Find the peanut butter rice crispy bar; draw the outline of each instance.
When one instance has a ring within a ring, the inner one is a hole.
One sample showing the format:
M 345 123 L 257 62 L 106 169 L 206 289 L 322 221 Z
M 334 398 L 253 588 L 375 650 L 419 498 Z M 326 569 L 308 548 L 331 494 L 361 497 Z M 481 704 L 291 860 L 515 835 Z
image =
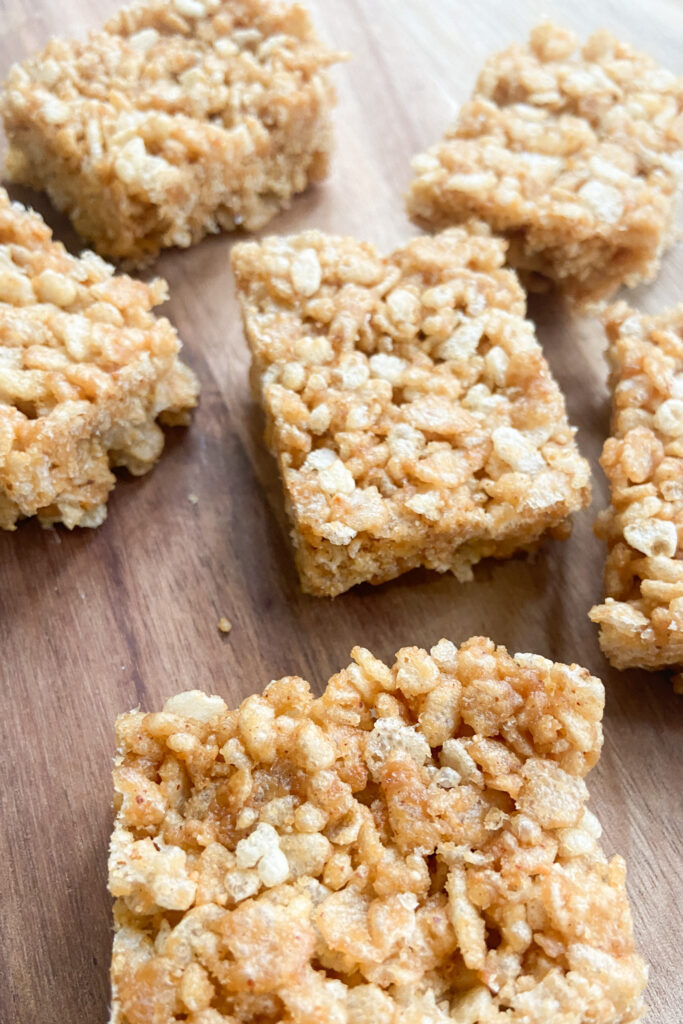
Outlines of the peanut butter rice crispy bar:
M 363 581 L 379 583 L 419 565 L 471 579 L 471 565 L 488 556 L 502 557 L 535 544 L 547 530 L 566 529 L 570 513 L 587 505 L 590 496 L 589 467 L 576 448 L 561 395 L 525 315 L 525 297 L 513 272 L 502 269 L 506 245 L 475 226 L 411 241 L 384 259 L 372 245 L 316 232 L 235 246 L 232 258 L 252 360 L 252 385 L 266 412 L 267 442 L 277 457 L 303 589 L 317 595 L 336 595 Z
M 111 1024 L 239 1024 L 552 1024 L 625 1024 L 640 1021 L 647 969 L 634 950 L 623 859 L 607 860 L 599 845 L 601 826 L 585 805 L 588 797 L 583 777 L 599 758 L 604 687 L 585 670 L 524 653 L 513 656 L 481 637 L 459 647 L 443 639 L 429 652 L 413 647 L 400 650 L 391 669 L 360 647 L 352 651 L 353 664 L 330 679 L 322 698 L 313 699 L 308 683 L 298 677 L 281 678 L 231 712 L 221 698 L 195 690 L 171 698 L 159 714 L 124 714 L 117 720 L 116 817 L 109 862 L 109 888 L 116 899 Z
M 155 0 L 126 7 L 84 43 L 53 39 L 42 53 L 12 67 L 0 104 L 10 145 L 7 170 L 11 180 L 47 191 L 55 205 L 69 214 L 77 230 L 103 255 L 140 264 L 153 258 L 163 246 L 190 246 L 209 232 L 241 226 L 250 230 L 263 226 L 295 194 L 326 175 L 331 138 L 329 113 L 334 96 L 323 69 L 340 57 L 321 47 L 303 7 L 262 0 Z
M 470 101 L 463 105 L 456 124 L 443 141 L 413 161 L 414 178 L 408 196 L 409 213 L 419 221 L 437 229 L 477 216 L 510 239 L 509 261 L 532 279 L 537 275 L 550 279 L 581 301 L 605 297 L 619 287 L 655 277 L 661 252 L 670 241 L 673 212 L 682 169 L 683 115 L 683 80 L 662 69 L 651 59 L 601 31 L 591 36 L 580 50 L 575 34 L 546 23 L 533 30 L 527 47 L 515 45 L 487 60 Z
M 100 525 L 106 515 L 106 499 L 116 480 L 109 467 L 124 466 L 136 475 L 149 471 L 161 453 L 164 438 L 156 419 L 166 424 L 185 424 L 199 389 L 193 374 L 178 358 L 180 342 L 168 319 L 155 317 L 151 310 L 166 298 L 166 284 L 159 279 L 148 285 L 125 276 L 113 276 L 113 269 L 90 251 L 76 259 L 52 239 L 50 230 L 38 215 L 10 202 L 6 192 L 0 188 L 0 528 L 12 530 L 20 517 L 37 515 L 43 525 L 62 521 L 67 527 Z
M 607 658 L 616 668 L 640 667 L 651 670 L 683 665 L 683 560 L 681 556 L 683 533 L 683 304 L 658 316 L 639 315 L 622 302 L 608 309 L 604 318 L 608 338 L 613 398 L 612 435 L 604 445 L 601 462 L 611 487 L 611 507 L 601 514 L 594 530 L 609 546 L 605 575 L 606 602 L 591 609 L 590 618 L 600 624 L 600 644 Z

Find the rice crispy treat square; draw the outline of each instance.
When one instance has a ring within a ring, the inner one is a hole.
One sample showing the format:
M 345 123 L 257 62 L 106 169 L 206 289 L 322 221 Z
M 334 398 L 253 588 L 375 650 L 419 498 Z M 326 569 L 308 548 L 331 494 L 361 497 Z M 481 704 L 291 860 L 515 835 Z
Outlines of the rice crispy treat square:
M 110 469 L 121 465 L 137 476 L 150 470 L 162 451 L 165 436 L 156 421 L 169 425 L 186 424 L 199 392 L 194 373 L 177 358 L 181 344 L 170 322 L 151 313 L 168 295 L 162 279 L 146 284 L 123 275 L 113 276 L 113 268 L 89 251 L 76 258 L 52 238 L 51 231 L 37 214 L 11 202 L 6 192 L 0 188 L 0 529 L 14 530 L 17 519 L 36 515 L 44 526 L 58 521 L 67 526 L 98 526 L 106 517 L 106 500 L 116 480 Z
M 602 31 L 592 35 L 580 50 L 575 34 L 547 23 L 532 30 L 528 46 L 514 45 L 486 61 L 471 100 L 462 106 L 456 123 L 441 142 L 413 161 L 414 177 L 406 200 L 412 217 L 437 230 L 477 215 L 510 240 L 509 261 L 537 285 L 548 279 L 582 302 L 606 297 L 623 284 L 631 286 L 655 276 L 663 249 L 670 243 L 675 202 L 682 171 L 683 116 L 683 80 L 658 66 L 655 61 Z
M 606 602 L 591 609 L 590 618 L 600 625 L 600 644 L 608 660 L 618 669 L 637 667 L 654 670 L 683 664 L 683 304 L 656 317 L 638 314 L 622 302 L 608 309 L 603 317 L 608 339 L 608 357 L 611 368 L 612 412 L 612 436 L 606 440 L 600 460 L 611 489 L 611 506 L 599 516 L 594 532 L 609 545 L 605 573 Z
M 266 441 L 278 460 L 302 587 L 312 594 L 334 596 L 363 581 L 381 583 L 419 565 L 471 579 L 471 566 L 484 557 L 504 557 L 535 545 L 547 530 L 567 535 L 569 515 L 590 502 L 590 468 L 577 449 L 561 395 L 525 315 L 525 296 L 513 272 L 502 269 L 507 244 L 490 236 L 484 224 L 414 239 L 384 259 L 371 244 L 314 232 L 234 246 L 232 260 L 252 362 L 252 386 L 266 414 Z
M 9 145 L 7 172 L 12 181 L 47 191 L 55 206 L 67 212 L 79 233 L 105 257 L 140 264 L 152 260 L 163 246 L 190 246 L 211 231 L 260 228 L 310 183 L 325 178 L 331 141 L 330 110 L 335 96 L 323 70 L 341 56 L 327 51 L 316 37 L 305 8 L 267 0 L 155 0 L 126 7 L 84 42 L 53 39 L 42 52 L 11 68 L 0 103 Z
M 239 1024 L 322 1024 L 628 1024 L 640 1021 L 647 970 L 634 948 L 623 859 L 605 857 L 583 777 L 599 757 L 604 688 L 588 671 L 530 654 L 511 655 L 485 638 L 473 638 L 458 648 L 444 639 L 430 650 L 402 648 L 391 668 L 357 646 L 350 666 L 331 678 L 322 697 L 314 699 L 307 682 L 297 676 L 280 679 L 230 712 L 221 698 L 194 690 L 171 698 L 160 713 L 133 712 L 119 716 L 114 777 L 116 818 L 110 849 L 109 887 L 115 901 L 111 1024 Z

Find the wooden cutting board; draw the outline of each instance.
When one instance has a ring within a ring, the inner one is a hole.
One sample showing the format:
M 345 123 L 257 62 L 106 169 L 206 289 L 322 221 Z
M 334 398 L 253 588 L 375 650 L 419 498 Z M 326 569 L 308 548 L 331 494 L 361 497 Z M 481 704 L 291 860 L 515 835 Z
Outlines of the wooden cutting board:
M 595 320 L 573 317 L 559 299 L 532 300 L 530 310 L 551 366 L 564 389 L 581 448 L 594 467 L 594 506 L 576 518 L 571 540 L 547 543 L 536 557 L 481 566 L 470 585 L 420 570 L 379 588 L 362 587 L 333 601 L 304 597 L 298 588 L 274 465 L 262 445 L 262 422 L 246 387 L 248 363 L 228 265 L 229 236 L 160 258 L 154 271 L 169 279 L 171 295 L 167 310 L 185 342 L 185 356 L 202 381 L 201 404 L 190 429 L 169 432 L 165 454 L 152 473 L 141 479 L 122 478 L 110 499 L 108 520 L 96 531 L 41 530 L 33 521 L 0 536 L 0 1016 L 2 1024 L 95 1024 L 106 1021 L 111 930 L 105 855 L 111 820 L 112 725 L 116 714 L 138 704 L 151 711 L 180 688 L 202 687 L 234 704 L 282 674 L 302 674 L 319 689 L 359 643 L 387 660 L 401 646 L 485 633 L 510 648 L 581 663 L 604 679 L 607 690 L 604 754 L 589 779 L 593 808 L 604 825 L 606 850 L 626 855 L 638 945 L 651 966 L 649 1024 L 674 1024 L 681 1019 L 683 973 L 680 955 L 682 818 L 680 798 L 683 740 L 683 698 L 674 698 L 666 675 L 614 672 L 603 661 L 587 611 L 601 594 L 602 549 L 590 528 L 607 495 L 598 460 L 609 417 L 601 328 Z M 283 234 L 313 227 L 365 237 L 388 249 L 416 232 L 405 217 L 401 197 L 409 178 L 409 157 L 441 137 L 488 53 L 521 38 L 546 14 L 583 33 L 605 26 L 682 73 L 683 4 L 668 0 L 593 0 L 466 3 L 462 0 L 316 0 L 315 19 L 325 40 L 353 54 L 352 62 L 333 71 L 338 86 L 337 149 L 330 182 L 307 193 L 268 227 Z M 115 10 L 117 0 L 0 0 L 0 73 L 58 32 L 81 36 Z M 653 312 L 682 298 L 683 244 L 667 256 L 657 284 L 631 293 L 634 304 Z M 15 189 L 13 195 L 35 204 L 68 244 L 77 244 L 66 223 L 38 196 Z M 227 637 L 216 629 L 220 615 L 234 623 Z

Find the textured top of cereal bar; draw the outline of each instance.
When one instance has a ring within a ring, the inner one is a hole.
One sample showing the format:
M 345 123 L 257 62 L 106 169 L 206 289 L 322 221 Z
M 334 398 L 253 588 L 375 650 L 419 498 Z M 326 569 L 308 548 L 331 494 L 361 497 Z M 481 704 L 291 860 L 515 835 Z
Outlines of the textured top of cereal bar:
M 429 652 L 413 647 L 400 650 L 391 669 L 360 647 L 352 652 L 354 663 L 331 679 L 323 696 L 314 700 L 307 683 L 293 676 L 277 681 L 230 712 L 221 699 L 194 691 L 173 697 L 159 714 L 130 713 L 117 720 L 116 821 L 109 865 L 117 928 L 112 964 L 113 1024 L 133 1024 L 142 1017 L 205 1012 L 212 1022 L 345 1020 L 375 1024 L 397 1020 L 491 1024 L 590 1020 L 598 1024 L 625 1024 L 639 1020 L 646 968 L 634 952 L 621 858 L 607 862 L 599 846 L 600 825 L 584 805 L 588 796 L 582 777 L 600 754 L 603 685 L 584 670 L 531 655 L 513 656 L 478 637 L 459 648 L 443 639 Z
M 525 316 L 525 297 L 514 273 L 503 268 L 506 244 L 475 225 L 415 239 L 384 259 L 372 245 L 314 232 L 235 246 L 231 254 L 253 358 L 253 382 L 268 412 L 270 443 L 277 454 L 299 531 L 348 545 L 360 533 L 399 539 L 403 532 L 453 530 L 465 522 L 463 538 L 497 534 L 512 520 L 536 519 L 568 503 L 561 518 L 587 501 L 589 470 L 574 444 L 562 397 Z
M 609 345 L 613 399 L 612 436 L 605 442 L 601 462 L 611 487 L 611 507 L 600 515 L 595 531 L 610 544 L 605 576 L 605 592 L 610 601 L 592 610 L 591 617 L 602 625 L 601 642 L 611 661 L 619 667 L 638 665 L 650 668 L 683 663 L 683 643 L 678 638 L 683 625 L 683 563 L 678 556 L 683 530 L 683 304 L 658 316 L 639 315 L 623 302 L 609 308 L 604 315 Z
M 654 60 L 603 31 L 593 34 L 580 49 L 574 33 L 545 23 L 532 31 L 528 46 L 514 45 L 488 59 L 479 77 L 472 100 L 464 104 L 445 140 L 414 160 L 415 177 L 408 200 L 412 213 L 434 224 L 453 222 L 449 203 L 457 203 L 461 215 L 481 215 L 497 232 L 524 230 L 523 247 L 516 241 L 512 253 L 515 265 L 547 272 L 550 258 L 557 277 L 589 276 L 598 264 L 608 289 L 617 286 L 626 255 L 605 249 L 617 232 L 632 247 L 659 249 L 670 222 L 672 197 L 679 185 L 683 163 L 683 79 L 659 67 Z M 594 295 L 600 291 L 598 280 L 588 282 Z M 533 253 L 538 251 L 541 262 L 536 266 Z
M 109 452 L 113 464 L 127 465 L 133 472 L 145 472 L 158 457 L 162 437 L 153 420 L 162 414 L 168 422 L 184 422 L 187 411 L 196 403 L 197 385 L 192 372 L 176 358 L 181 343 L 168 319 L 156 317 L 151 310 L 166 299 L 166 285 L 161 279 L 147 284 L 123 275 L 114 276 L 113 268 L 89 251 L 78 258 L 71 256 L 60 242 L 53 242 L 50 229 L 38 215 L 10 202 L 7 192 L 0 191 L 0 520 L 3 526 L 7 500 L 25 516 L 53 503 L 64 488 L 78 483 L 85 507 L 75 502 L 70 512 L 63 509 L 66 523 L 88 525 L 87 490 L 101 470 L 89 458 Z M 102 516 L 101 498 L 93 503 L 94 514 Z M 97 452 L 89 450 L 94 438 Z
M 286 104 L 288 93 L 338 58 L 319 44 L 305 10 L 299 4 L 289 5 L 262 0 L 153 0 L 124 7 L 101 31 L 92 32 L 85 43 L 53 38 L 43 52 L 13 67 L 7 83 L 7 103 L 30 103 L 47 126 L 64 126 L 69 133 L 84 129 L 92 160 L 107 155 L 120 163 L 119 172 L 136 163 L 135 155 L 145 140 L 140 130 L 154 131 L 154 121 L 143 114 L 173 115 L 177 129 L 162 160 L 149 153 L 146 164 L 151 177 L 166 178 L 172 183 L 173 165 L 191 156 L 194 132 L 238 129 L 240 134 L 255 135 L 277 122 L 279 105 Z M 27 81 L 33 82 L 34 92 L 26 93 Z M 202 130 L 196 122 L 207 122 Z

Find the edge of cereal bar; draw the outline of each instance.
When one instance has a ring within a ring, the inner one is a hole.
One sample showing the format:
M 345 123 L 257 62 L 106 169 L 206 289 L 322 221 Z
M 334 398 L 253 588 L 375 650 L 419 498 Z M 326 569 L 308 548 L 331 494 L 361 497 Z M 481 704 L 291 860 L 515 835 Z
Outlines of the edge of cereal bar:
M 588 616 L 600 626 L 600 645 L 608 660 L 618 669 L 637 667 L 654 670 L 683 664 L 683 563 L 678 557 L 683 516 L 683 304 L 656 316 L 640 315 L 622 301 L 606 309 L 602 318 L 608 340 L 608 359 L 611 367 L 612 413 L 611 435 L 605 442 L 600 462 L 610 484 L 610 506 L 600 514 L 593 530 L 608 546 L 605 570 L 605 601 L 593 607 Z

